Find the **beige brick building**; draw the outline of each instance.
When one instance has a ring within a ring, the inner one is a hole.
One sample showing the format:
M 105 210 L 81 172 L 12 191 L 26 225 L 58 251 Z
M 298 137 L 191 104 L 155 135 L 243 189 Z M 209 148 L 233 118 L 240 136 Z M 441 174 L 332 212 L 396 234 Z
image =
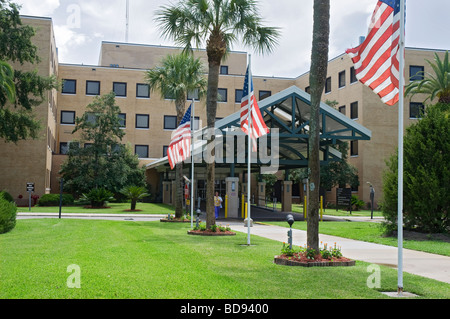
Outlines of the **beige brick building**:
M 47 101 L 35 109 L 36 114 L 41 120 L 43 128 L 38 140 L 20 142 L 16 145 L 1 143 L 0 162 L 0 189 L 6 189 L 16 198 L 20 195 L 26 196 L 26 182 L 35 182 L 37 195 L 59 192 L 59 170 L 71 141 L 78 138 L 71 133 L 75 127 L 75 118 L 81 116 L 94 97 L 114 91 L 117 96 L 116 100 L 121 109 L 123 128 L 126 133 L 123 143 L 128 144 L 139 157 L 142 165 L 149 164 L 165 156 L 165 149 L 170 142 L 170 136 L 176 124 L 175 106 L 172 100 L 162 98 L 159 93 L 151 90 L 145 83 L 145 71 L 157 65 L 165 55 L 180 53 L 180 48 L 149 45 L 102 42 L 98 65 L 93 66 L 58 63 L 51 18 L 22 17 L 23 22 L 38 28 L 34 42 L 38 47 L 42 62 L 37 66 L 41 75 L 55 75 L 65 84 L 62 90 L 49 92 Z M 322 100 L 337 101 L 338 110 L 372 131 L 372 140 L 352 142 L 350 161 L 359 171 L 360 187 L 353 191 L 366 202 L 369 202 L 369 188 L 365 182 L 374 183 L 377 202 L 381 196 L 382 176 L 386 160 L 394 151 L 397 144 L 397 108 L 385 106 L 371 90 L 353 80 L 351 60 L 344 54 L 329 61 L 327 88 Z M 218 93 L 223 97 L 217 108 L 217 118 L 224 118 L 240 110 L 240 102 L 247 63 L 247 54 L 243 52 L 231 52 L 221 68 Z M 294 85 L 308 92 L 309 73 L 305 73 L 297 78 L 279 78 L 254 75 L 255 94 L 261 99 L 279 92 Z M 406 76 L 414 75 L 419 70 L 430 71 L 425 59 L 433 60 L 435 50 L 406 49 Z M 405 103 L 405 127 L 416 120 L 418 108 L 422 106 L 407 99 Z M 205 101 L 197 101 L 196 106 L 196 116 L 201 122 L 206 123 Z M 148 178 L 157 190 L 159 182 L 157 173 L 148 171 Z M 207 71 L 206 50 L 197 50 L 194 54 L 203 60 Z M 326 201 L 333 201 L 335 196 L 330 194 Z M 421 102 L 421 97 L 415 97 L 414 102 Z

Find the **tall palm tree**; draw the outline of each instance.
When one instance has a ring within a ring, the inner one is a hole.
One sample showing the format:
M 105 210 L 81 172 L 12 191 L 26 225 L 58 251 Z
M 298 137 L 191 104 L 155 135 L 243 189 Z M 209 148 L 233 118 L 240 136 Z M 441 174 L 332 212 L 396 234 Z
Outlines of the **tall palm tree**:
M 200 59 L 196 59 L 191 55 L 182 53 L 177 55 L 169 55 L 162 60 L 161 65 L 146 72 L 146 80 L 152 89 L 160 92 L 162 98 L 170 97 L 174 99 L 177 116 L 177 127 L 181 122 L 185 112 L 185 107 L 188 93 L 193 92 L 198 92 L 198 98 L 202 97 L 205 93 L 206 89 L 206 80 L 204 76 L 204 70 Z M 183 213 L 182 209 L 183 193 L 183 163 L 176 164 L 176 182 L 177 188 L 175 202 L 175 212 L 176 218 L 181 218 Z
M 406 87 L 405 95 L 413 96 L 419 93 L 427 94 L 428 95 L 424 102 L 428 100 L 433 101 L 437 96 L 439 103 L 450 103 L 450 65 L 449 63 L 448 50 L 445 54 L 444 60 L 443 62 L 435 52 L 435 63 L 426 60 L 428 64 L 432 67 L 434 71 L 434 75 L 429 73 L 421 80 L 413 81 L 408 85 Z M 418 74 L 425 76 L 424 72 L 419 72 L 423 74 Z
M 314 0 L 314 14 L 313 37 L 310 74 L 311 108 L 310 133 L 309 142 L 309 158 L 308 163 L 310 174 L 309 179 L 310 187 L 308 208 L 307 231 L 307 246 L 319 252 L 319 206 L 320 172 L 320 129 L 319 116 L 321 96 L 324 89 L 327 74 L 329 43 L 330 21 L 330 0 Z
M 15 90 L 14 75 L 14 71 L 12 67 L 7 63 L 3 61 L 0 60 L 0 90 L 4 91 L 5 94 L 8 100 L 12 103 L 14 103 L 15 99 Z
M 207 149 L 213 149 L 210 145 L 215 142 L 214 127 L 217 108 L 219 73 L 221 63 L 233 44 L 239 40 L 246 45 L 255 48 L 258 53 L 270 53 L 276 44 L 279 33 L 277 28 L 263 26 L 261 18 L 259 14 L 257 1 L 251 0 L 183 0 L 172 6 L 164 6 L 158 11 L 156 20 L 159 24 L 162 34 L 166 37 L 172 39 L 184 48 L 185 52 L 191 52 L 194 44 L 197 48 L 205 43 L 208 60 L 208 86 L 206 108 L 207 113 L 208 141 Z M 214 205 L 213 199 L 214 195 L 215 164 L 213 158 L 207 161 L 207 176 L 206 209 L 207 213 L 206 224 L 208 229 L 215 224 Z

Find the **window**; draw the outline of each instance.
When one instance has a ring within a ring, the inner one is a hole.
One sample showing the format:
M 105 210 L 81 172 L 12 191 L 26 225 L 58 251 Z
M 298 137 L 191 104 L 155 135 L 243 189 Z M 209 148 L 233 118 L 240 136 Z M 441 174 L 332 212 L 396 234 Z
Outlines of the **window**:
M 67 155 L 69 150 L 69 144 L 66 142 L 61 142 L 60 145 L 60 154 L 63 155 Z
M 62 93 L 65 94 L 76 94 L 76 80 L 72 80 L 64 79 L 63 82 Z
M 235 103 L 241 103 L 241 102 L 243 95 L 243 90 L 241 89 L 236 89 L 235 92 Z
M 149 127 L 149 115 L 140 114 L 136 114 L 136 128 L 143 129 L 148 129 Z
M 221 66 L 220 69 L 220 74 L 224 75 L 228 75 L 228 66 Z
M 350 148 L 350 155 L 353 156 L 358 156 L 358 140 L 354 140 L 356 141 L 351 141 Z
M 271 91 L 267 91 L 261 90 L 259 92 L 259 100 L 261 101 L 265 99 L 266 98 L 271 96 Z
M 309 86 L 305 88 L 305 92 L 309 94 L 310 94 L 310 86 Z
M 339 73 L 339 88 L 345 87 L 346 86 L 345 71 L 343 71 Z
M 339 110 L 339 112 L 345 115 L 346 113 L 346 107 L 344 106 L 340 106 L 338 110 Z
M 164 116 L 164 129 L 171 130 L 175 130 L 177 127 L 177 116 Z
M 120 112 L 119 117 L 120 128 L 126 128 L 126 115 L 125 113 L 121 113 Z
M 331 91 L 331 77 L 329 77 L 326 79 L 325 88 L 325 93 L 330 93 Z
M 227 102 L 227 89 L 225 88 L 219 88 L 218 91 L 218 102 Z
M 135 154 L 137 154 L 139 158 L 148 158 L 149 146 L 147 145 L 135 145 Z
M 352 119 L 358 119 L 358 102 L 353 102 L 352 104 L 351 102 L 350 108 L 351 106 L 350 114 L 351 112 L 350 117 Z
M 420 81 L 424 79 L 424 67 L 422 66 L 415 66 L 411 65 L 410 68 L 410 81 Z
M 356 72 L 354 67 L 351 67 L 350 70 L 350 82 L 353 83 L 357 82 L 358 81 L 356 76 Z
M 113 85 L 113 90 L 117 97 L 126 97 L 127 95 L 127 83 L 119 82 L 114 82 Z
M 94 113 L 87 113 L 87 121 L 88 123 L 95 124 L 97 119 L 97 115 Z
M 410 105 L 410 117 L 411 119 L 415 119 L 422 118 L 425 110 L 424 104 L 423 103 L 411 102 Z
M 148 84 L 137 83 L 136 90 L 136 97 L 139 98 L 150 98 L 150 88 Z
M 163 157 L 166 157 L 167 156 L 168 146 L 163 146 Z
M 75 125 L 75 111 L 61 111 L 61 124 Z
M 100 95 L 100 82 L 98 81 L 86 81 L 86 95 Z

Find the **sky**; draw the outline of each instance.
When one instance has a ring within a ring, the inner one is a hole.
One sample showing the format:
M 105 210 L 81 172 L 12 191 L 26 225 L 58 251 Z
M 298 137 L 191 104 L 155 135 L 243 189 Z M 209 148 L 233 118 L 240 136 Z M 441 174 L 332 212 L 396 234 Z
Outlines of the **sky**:
M 59 63 L 98 65 L 101 41 L 125 42 L 126 18 L 126 0 L 12 0 L 22 5 L 21 14 L 52 18 L 55 32 L 55 38 L 58 49 Z M 280 28 L 281 34 L 278 45 L 272 53 L 262 56 L 237 42 L 231 49 L 252 54 L 252 71 L 254 75 L 294 78 L 309 71 L 311 56 L 313 16 L 313 0 L 259 0 L 259 9 L 265 25 Z M 450 21 L 448 14 L 450 7 L 450 0 L 407 0 L 406 47 L 412 47 L 450 50 Z M 377 0 L 331 0 L 330 37 L 330 45 L 329 58 L 331 59 L 358 45 L 360 36 L 366 36 L 371 16 Z M 174 46 L 173 40 L 163 38 L 154 21 L 155 13 L 161 6 L 175 4 L 178 0 L 129 0 L 130 4 L 129 36 L 127 41 L 131 43 Z

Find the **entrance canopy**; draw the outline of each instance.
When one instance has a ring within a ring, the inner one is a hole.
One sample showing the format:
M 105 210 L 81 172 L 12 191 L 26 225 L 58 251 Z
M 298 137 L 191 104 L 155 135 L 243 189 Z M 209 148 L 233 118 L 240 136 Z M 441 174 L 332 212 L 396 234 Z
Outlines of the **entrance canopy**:
M 258 139 L 258 152 L 252 154 L 252 170 L 256 171 L 265 166 L 282 170 L 308 167 L 308 144 L 310 125 L 310 95 L 297 87 L 293 86 L 259 102 L 258 103 L 264 120 L 270 132 L 267 136 Z M 341 159 L 341 154 L 333 147 L 345 141 L 362 140 L 371 140 L 371 131 L 324 103 L 320 104 L 320 154 L 321 164 Z M 216 122 L 215 127 L 216 144 L 215 149 L 215 162 L 217 168 L 230 168 L 233 176 L 235 170 L 242 170 L 247 168 L 247 137 L 240 129 L 240 111 L 229 116 Z M 211 150 L 206 149 L 207 129 L 203 128 L 195 133 L 194 154 L 194 160 L 196 167 L 206 165 L 205 155 L 210 154 Z M 166 157 L 148 165 L 146 169 L 156 169 L 160 172 L 171 170 Z

